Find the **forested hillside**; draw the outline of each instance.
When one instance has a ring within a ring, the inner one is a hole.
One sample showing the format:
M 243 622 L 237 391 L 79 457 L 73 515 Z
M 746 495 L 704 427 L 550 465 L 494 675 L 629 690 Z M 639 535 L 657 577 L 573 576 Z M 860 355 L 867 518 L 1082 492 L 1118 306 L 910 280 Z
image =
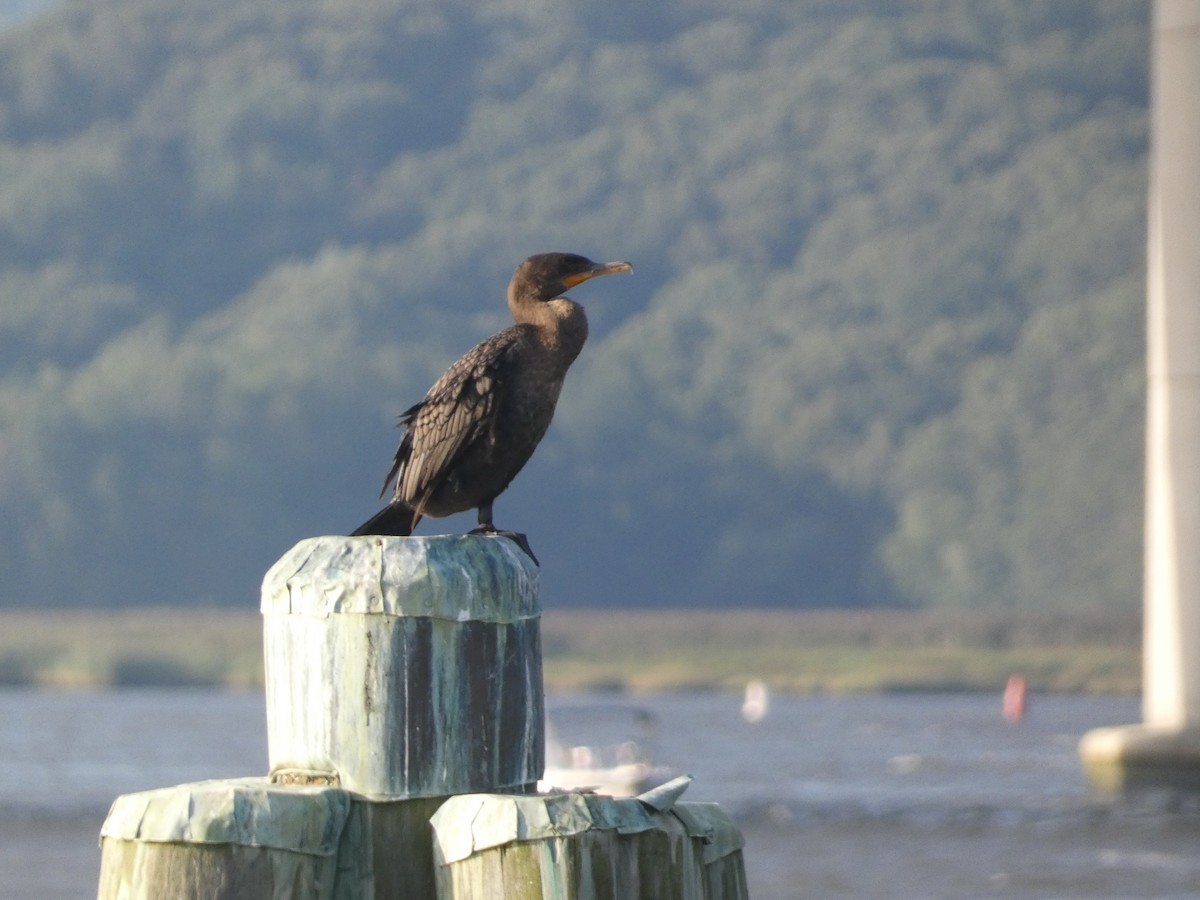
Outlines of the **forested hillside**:
M 526 532 L 541 559 L 546 606 L 1117 606 L 1137 604 L 1140 589 L 1143 309 L 1149 5 L 1117 2 L 817 2 L 706 0 L 540 2 L 61 0 L 46 13 L 0 31 L 0 584 L 0 605 L 255 604 L 262 572 L 298 538 L 350 530 L 371 514 L 397 438 L 393 421 L 461 351 L 505 323 L 504 288 L 519 259 L 551 248 L 634 262 L 638 274 L 577 288 L 594 325 L 540 453 L 496 505 L 496 524 Z M 471 528 L 470 516 L 422 524 L 419 534 Z

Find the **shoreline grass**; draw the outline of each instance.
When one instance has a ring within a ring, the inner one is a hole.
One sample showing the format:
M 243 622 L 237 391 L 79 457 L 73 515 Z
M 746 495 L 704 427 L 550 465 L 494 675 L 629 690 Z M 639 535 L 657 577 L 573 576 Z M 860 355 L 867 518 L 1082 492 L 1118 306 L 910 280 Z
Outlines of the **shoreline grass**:
M 742 689 L 749 679 L 761 679 L 774 690 L 801 692 L 1000 691 L 1011 674 L 1022 674 L 1033 691 L 1078 693 L 1133 693 L 1140 690 L 1140 618 L 1124 614 L 1017 614 L 874 611 L 796 611 L 748 610 L 724 612 L 657 611 L 552 611 L 542 616 L 546 685 L 561 689 Z
M 541 622 L 546 687 L 552 691 L 595 690 L 628 691 L 741 689 L 750 679 L 760 679 L 779 692 L 999 691 L 1011 674 L 1022 674 L 1035 692 L 1134 693 L 1140 689 L 1140 618 L 1132 613 L 948 613 L 932 611 L 697 611 L 677 610 L 546 611 Z M 62 688 L 177 686 L 250 688 L 262 685 L 261 618 L 256 610 L 145 609 L 57 611 L 0 610 L 0 686 Z

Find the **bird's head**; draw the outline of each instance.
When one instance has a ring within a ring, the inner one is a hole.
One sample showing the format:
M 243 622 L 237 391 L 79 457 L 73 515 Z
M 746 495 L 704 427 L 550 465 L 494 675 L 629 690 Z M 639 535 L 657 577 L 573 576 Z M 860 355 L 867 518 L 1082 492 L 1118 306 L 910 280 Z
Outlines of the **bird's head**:
M 512 295 L 547 301 L 563 295 L 567 290 L 592 278 L 602 275 L 633 271 L 632 264 L 623 261 L 598 263 L 577 254 L 554 252 L 531 256 L 522 262 L 515 271 L 510 289 Z

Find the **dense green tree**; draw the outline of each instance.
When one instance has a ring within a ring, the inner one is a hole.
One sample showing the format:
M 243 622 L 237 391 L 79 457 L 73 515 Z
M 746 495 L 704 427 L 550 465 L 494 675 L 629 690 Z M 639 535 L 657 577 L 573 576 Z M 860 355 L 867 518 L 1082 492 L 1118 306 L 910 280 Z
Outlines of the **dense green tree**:
M 531 466 L 497 505 L 498 523 L 527 531 L 544 562 L 547 604 L 686 605 L 1115 605 L 1136 603 L 1141 504 L 1142 326 L 1148 17 L 1144 5 L 1096 2 L 856 2 L 474 3 L 419 0 L 298 0 L 292 3 L 65 0 L 0 33 L 0 500 L 11 513 L 0 528 L 0 604 L 253 603 L 261 572 L 295 539 L 350 529 L 369 514 L 396 438 L 389 424 L 457 354 L 506 321 L 503 292 L 512 267 L 527 253 L 557 248 L 634 261 L 638 275 L 582 288 L 594 335 L 567 384 L 558 421 Z M 422 528 L 469 528 L 469 519 Z

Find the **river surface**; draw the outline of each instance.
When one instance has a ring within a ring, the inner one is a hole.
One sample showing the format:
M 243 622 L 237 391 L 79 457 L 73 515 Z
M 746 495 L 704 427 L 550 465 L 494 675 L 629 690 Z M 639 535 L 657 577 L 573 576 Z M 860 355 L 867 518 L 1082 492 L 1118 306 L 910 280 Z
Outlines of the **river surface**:
M 684 799 L 718 801 L 737 819 L 746 838 L 745 861 L 754 900 L 798 898 L 1200 898 L 1200 808 L 1188 799 L 1156 797 L 1115 804 L 1087 794 L 1076 751 L 1079 736 L 1098 725 L 1134 723 L 1141 717 L 1134 697 L 1034 696 L 1023 722 L 1004 721 L 999 695 L 772 696 L 765 719 L 751 725 L 742 718 L 740 695 L 714 693 L 640 695 L 630 700 L 656 722 L 650 742 L 658 761 L 696 777 Z M 0 691 L 0 899 L 57 900 L 94 897 L 99 863 L 98 832 L 112 798 L 118 794 L 200 780 L 264 774 L 267 762 L 263 699 L 258 693 L 171 689 L 103 692 Z M 548 707 L 611 706 L 621 701 L 611 696 L 550 696 Z

